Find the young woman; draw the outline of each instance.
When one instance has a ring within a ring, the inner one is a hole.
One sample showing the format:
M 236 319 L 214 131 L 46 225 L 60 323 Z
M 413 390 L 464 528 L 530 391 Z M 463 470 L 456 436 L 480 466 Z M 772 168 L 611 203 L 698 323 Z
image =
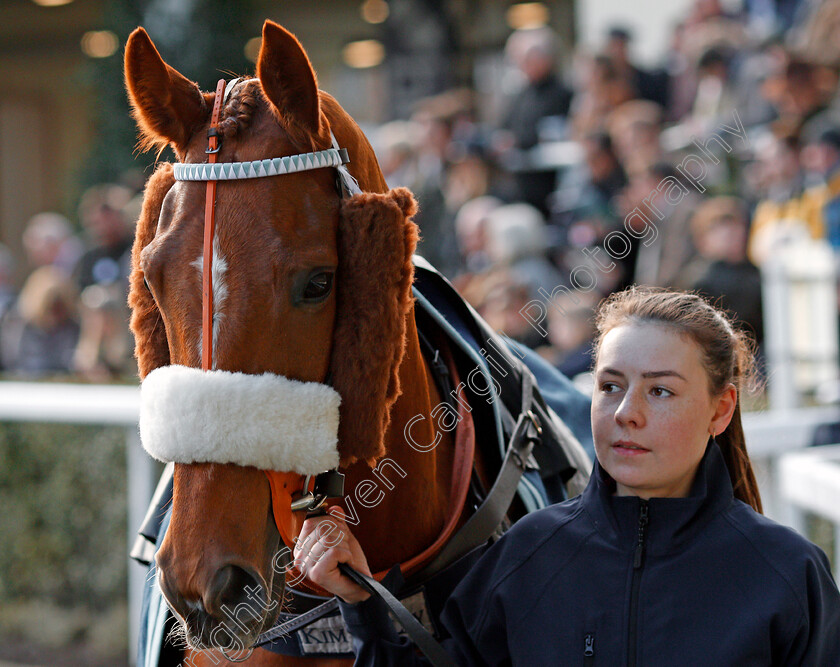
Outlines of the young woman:
M 442 620 L 449 637 L 443 645 L 460 664 L 705 666 L 728 667 L 807 665 L 817 667 L 840 665 L 840 597 L 824 553 L 794 532 L 763 517 L 756 483 L 745 447 L 738 392 L 748 378 L 752 360 L 746 340 L 720 311 L 695 295 L 633 287 L 604 301 L 598 312 L 594 391 L 591 415 L 597 458 L 589 485 L 581 496 L 525 517 L 487 551 L 449 598 Z M 368 574 L 365 556 L 345 525 L 342 543 L 330 547 L 307 537 L 317 529 L 318 519 L 305 523 L 297 559 L 305 564 L 310 579 L 344 599 L 341 612 L 354 640 L 358 665 L 423 664 L 410 644 L 396 635 L 383 605 L 338 572 L 337 564 L 343 561 Z

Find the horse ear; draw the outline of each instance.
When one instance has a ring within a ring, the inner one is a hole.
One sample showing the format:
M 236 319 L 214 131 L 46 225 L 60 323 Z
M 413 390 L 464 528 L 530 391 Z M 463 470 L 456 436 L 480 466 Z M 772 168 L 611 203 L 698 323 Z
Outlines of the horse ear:
M 164 62 L 144 28 L 137 28 L 129 36 L 125 51 L 125 81 L 134 115 L 141 133 L 140 147 L 145 150 L 155 145 L 161 146 L 171 142 L 179 152 L 183 152 L 192 135 L 209 118 L 210 108 L 196 83 L 192 82 Z
M 413 271 L 412 257 L 418 240 L 417 227 L 411 219 L 418 208 L 411 194 L 405 187 L 382 194 L 362 193 L 344 202 L 339 227 L 339 265 L 337 277 L 337 309 L 331 363 L 332 385 L 342 397 L 338 436 L 341 465 L 346 466 L 358 460 L 371 462 L 384 454 L 384 436 L 390 421 L 390 410 L 400 393 L 398 373 L 405 349 L 406 319 L 411 311 Z
M 301 44 L 294 35 L 276 23 L 268 20 L 264 22 L 261 48 L 257 63 L 257 74 L 266 96 L 285 125 L 293 125 L 311 135 L 321 136 L 322 123 L 316 74 Z
M 171 163 L 163 163 L 147 182 L 141 214 L 137 224 L 131 259 L 132 270 L 129 279 L 128 302 L 132 312 L 130 326 L 135 338 L 135 353 L 138 363 L 138 370 L 141 379 L 156 368 L 170 364 L 169 348 L 162 317 L 154 299 L 145 284 L 143 272 L 140 266 L 140 256 L 142 251 L 154 238 L 158 220 L 165 195 L 174 183 Z

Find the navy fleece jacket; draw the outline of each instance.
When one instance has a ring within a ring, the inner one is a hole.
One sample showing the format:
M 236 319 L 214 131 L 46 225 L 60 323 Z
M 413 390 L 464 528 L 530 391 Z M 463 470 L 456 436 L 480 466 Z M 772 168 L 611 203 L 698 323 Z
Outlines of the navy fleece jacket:
M 481 558 L 451 595 L 441 619 L 449 637 L 442 643 L 460 665 L 556 665 L 674 667 L 840 666 L 840 597 L 824 552 L 791 530 L 772 522 L 735 499 L 720 448 L 713 444 L 707 449 L 688 498 L 643 499 L 613 496 L 614 483 L 596 464 L 589 485 L 581 496 L 524 517 Z M 372 598 L 356 605 L 341 604 L 341 613 L 353 637 L 358 666 L 427 664 L 408 641 L 397 636 L 382 602 Z

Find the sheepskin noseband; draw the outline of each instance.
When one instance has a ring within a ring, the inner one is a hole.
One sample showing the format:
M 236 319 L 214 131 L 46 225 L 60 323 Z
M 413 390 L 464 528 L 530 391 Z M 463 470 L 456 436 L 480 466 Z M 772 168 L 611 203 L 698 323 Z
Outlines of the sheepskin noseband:
M 297 381 L 273 374 L 254 375 L 216 370 L 208 371 L 176 365 L 159 367 L 148 374 L 141 385 L 140 431 L 143 446 L 150 455 L 161 461 L 181 463 L 207 462 L 230 463 L 272 471 L 295 472 L 304 475 L 317 474 L 337 467 L 339 462 L 337 443 L 340 396 L 335 390 L 324 384 Z

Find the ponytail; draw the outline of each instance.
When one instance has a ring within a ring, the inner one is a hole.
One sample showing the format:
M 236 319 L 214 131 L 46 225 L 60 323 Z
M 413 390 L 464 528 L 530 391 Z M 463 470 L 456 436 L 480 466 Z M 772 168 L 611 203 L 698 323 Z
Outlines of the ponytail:
M 759 489 L 747 451 L 741 418 L 740 401 L 740 392 L 739 394 L 734 413 L 728 427 L 716 439 L 724 458 L 729 474 L 735 497 L 749 505 L 758 513 L 763 512 Z

